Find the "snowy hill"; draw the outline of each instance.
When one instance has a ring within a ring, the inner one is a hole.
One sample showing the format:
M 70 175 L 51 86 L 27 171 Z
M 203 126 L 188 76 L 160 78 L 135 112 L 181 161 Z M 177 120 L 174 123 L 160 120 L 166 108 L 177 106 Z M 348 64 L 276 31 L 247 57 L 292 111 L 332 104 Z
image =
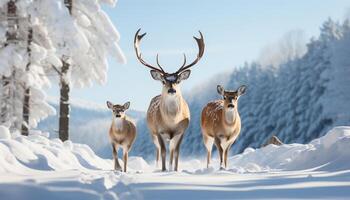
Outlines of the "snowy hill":
M 335 127 L 324 136 L 314 140 L 308 144 L 285 144 L 281 146 L 270 145 L 259 149 L 248 148 L 243 153 L 229 158 L 229 168 L 225 170 L 218 170 L 219 166 L 218 160 L 214 159 L 212 168 L 206 169 L 204 160 L 193 159 L 180 161 L 180 172 L 159 172 L 140 157 L 130 157 L 128 174 L 111 171 L 112 163 L 111 159 L 102 159 L 93 152 L 88 145 L 74 143 L 70 141 L 62 142 L 58 139 L 49 139 L 39 135 L 21 136 L 11 139 L 11 134 L 1 125 L 0 130 L 0 196 L 4 199 L 10 200 L 21 199 L 104 199 L 108 200 L 125 199 L 172 199 L 187 198 L 189 194 L 194 199 L 328 199 L 345 199 L 349 197 L 350 175 L 350 127 Z
M 248 147 L 260 147 L 272 135 L 277 135 L 284 143 L 306 143 L 323 135 L 334 126 L 350 124 L 350 61 L 349 57 L 350 51 L 350 25 L 348 20 L 342 24 L 336 23 L 329 19 L 322 25 L 320 37 L 311 39 L 307 46 L 307 52 L 300 58 L 288 61 L 276 67 L 262 66 L 258 63 L 246 64 L 242 67 L 233 71 L 229 76 L 229 80 L 224 84 L 226 88 L 236 89 L 240 84 L 248 85 L 247 94 L 240 98 L 239 109 L 242 121 L 242 129 L 241 134 L 231 149 L 233 153 L 241 152 Z M 185 95 L 191 111 L 191 122 L 181 146 L 181 154 L 185 156 L 205 155 L 205 150 L 202 140 L 200 125 L 200 114 L 202 109 L 209 101 L 220 98 L 216 91 L 216 85 L 222 82 L 222 75 L 214 77 L 212 82 L 201 87 L 190 95 Z M 148 138 L 141 142 L 143 149 L 138 155 L 154 158 L 153 145 Z M 144 122 L 144 127 L 139 129 L 148 132 L 147 127 Z

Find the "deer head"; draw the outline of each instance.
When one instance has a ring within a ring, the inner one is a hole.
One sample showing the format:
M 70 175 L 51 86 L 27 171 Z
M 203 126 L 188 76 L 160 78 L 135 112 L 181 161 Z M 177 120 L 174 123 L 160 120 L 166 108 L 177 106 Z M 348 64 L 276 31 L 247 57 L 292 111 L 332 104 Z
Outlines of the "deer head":
M 244 85 L 240 86 L 237 90 L 234 91 L 230 90 L 226 90 L 220 85 L 218 85 L 217 88 L 217 92 L 223 97 L 224 101 L 224 108 L 227 109 L 237 109 L 238 99 L 240 96 L 245 94 L 246 90 L 247 87 Z
M 130 102 L 126 102 L 126 103 L 122 105 L 116 104 L 114 104 L 109 101 L 107 101 L 107 107 L 113 112 L 113 116 L 115 116 L 117 118 L 124 118 L 125 116 L 125 112 L 129 107 L 130 106 Z
M 202 33 L 199 30 L 200 38 L 194 37 L 197 43 L 199 51 L 195 60 L 191 63 L 186 65 L 186 56 L 184 53 L 184 61 L 181 67 L 177 71 L 173 73 L 169 73 L 165 71 L 159 62 L 159 57 L 157 53 L 156 60 L 158 67 L 153 66 L 144 61 L 141 54 L 139 45 L 141 40 L 147 33 L 139 34 L 141 29 L 139 29 L 135 35 L 134 42 L 134 46 L 137 58 L 143 65 L 151 69 L 150 73 L 153 79 L 159 81 L 163 84 L 163 94 L 173 95 L 177 93 L 179 83 L 184 80 L 188 79 L 191 73 L 190 68 L 196 64 L 200 60 L 204 53 L 204 49 L 205 45 Z

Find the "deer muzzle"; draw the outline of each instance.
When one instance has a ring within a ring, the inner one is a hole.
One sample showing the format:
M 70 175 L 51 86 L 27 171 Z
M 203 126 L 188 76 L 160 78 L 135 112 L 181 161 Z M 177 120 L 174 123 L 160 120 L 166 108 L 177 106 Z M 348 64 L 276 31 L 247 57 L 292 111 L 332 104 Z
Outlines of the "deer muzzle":
M 168 89 L 168 93 L 171 94 L 175 94 L 176 92 L 177 91 L 173 88 L 169 88 L 171 89 Z

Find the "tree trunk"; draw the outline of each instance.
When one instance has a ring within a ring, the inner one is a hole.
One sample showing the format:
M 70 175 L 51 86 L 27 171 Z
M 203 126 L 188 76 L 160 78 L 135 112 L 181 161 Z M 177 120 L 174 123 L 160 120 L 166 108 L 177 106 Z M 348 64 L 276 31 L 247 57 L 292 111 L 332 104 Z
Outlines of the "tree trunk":
M 25 85 L 25 87 L 23 104 L 22 119 L 23 117 L 21 132 L 22 135 L 28 136 L 29 132 L 29 125 L 30 107 L 30 96 L 31 94 L 30 87 Z M 28 73 L 31 62 L 31 50 L 30 46 L 32 41 L 33 31 L 30 27 L 28 31 L 27 46 L 28 60 L 29 60 L 26 67 L 26 73 L 27 71 Z
M 66 79 L 67 74 L 69 70 L 70 64 L 62 60 L 63 66 L 62 66 L 60 82 L 60 106 L 59 127 L 59 138 L 63 141 L 65 141 L 69 139 L 69 116 L 70 108 L 69 99 L 69 95 L 70 89 L 69 80 Z
M 70 87 L 69 80 L 67 80 L 67 75 L 69 71 L 70 66 L 67 62 L 62 59 L 62 61 L 63 65 L 61 70 L 60 85 L 60 106 L 59 127 L 59 138 L 63 141 L 65 141 L 69 139 L 69 114 L 70 110 L 69 97 Z M 68 9 L 70 14 L 72 14 L 72 4 L 73 6 L 72 0 L 64 0 L 64 3 L 67 8 Z
M 8 91 L 9 79 L 8 77 L 2 76 L 2 81 L 1 79 L 2 84 L 1 99 L 1 116 L 0 114 L 1 119 L 1 123 L 2 125 L 6 125 L 7 122 L 8 124 L 9 116 L 9 107 L 8 109 L 9 104 L 8 103 L 9 95 Z
M 30 107 L 29 103 L 30 101 L 30 89 L 29 87 L 25 89 L 24 98 L 23 107 L 23 111 L 22 115 L 23 119 L 21 131 L 22 136 L 23 135 L 28 136 L 29 132 L 29 125 Z

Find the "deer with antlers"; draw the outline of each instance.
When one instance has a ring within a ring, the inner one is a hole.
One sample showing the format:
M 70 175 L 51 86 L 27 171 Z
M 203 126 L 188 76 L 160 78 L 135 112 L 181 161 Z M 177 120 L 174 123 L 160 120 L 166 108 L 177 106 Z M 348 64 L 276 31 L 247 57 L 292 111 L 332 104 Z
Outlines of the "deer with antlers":
M 174 158 L 175 158 L 175 165 L 174 170 L 178 171 L 178 163 L 180 146 L 184 133 L 189 125 L 190 117 L 190 112 L 187 103 L 183 98 L 179 86 L 180 82 L 189 78 L 191 72 L 190 68 L 196 64 L 202 57 L 204 53 L 204 41 L 202 33 L 200 32 L 200 38 L 193 37 L 197 43 L 199 50 L 197 57 L 192 63 L 186 65 L 186 56 L 184 53 L 184 61 L 181 67 L 175 73 L 166 73 L 159 63 L 158 54 L 156 55 L 157 67 L 153 66 L 144 61 L 141 55 L 139 46 L 141 40 L 146 34 L 146 33 L 139 35 L 141 28 L 135 33 L 134 46 L 137 58 L 143 65 L 151 69 L 150 73 L 153 79 L 162 82 L 162 93 L 151 100 L 147 113 L 147 123 L 154 143 L 156 147 L 156 162 L 159 163 L 160 155 L 162 159 L 162 171 L 166 171 L 166 144 L 169 140 L 169 150 L 170 154 L 169 167 L 171 171 Z

